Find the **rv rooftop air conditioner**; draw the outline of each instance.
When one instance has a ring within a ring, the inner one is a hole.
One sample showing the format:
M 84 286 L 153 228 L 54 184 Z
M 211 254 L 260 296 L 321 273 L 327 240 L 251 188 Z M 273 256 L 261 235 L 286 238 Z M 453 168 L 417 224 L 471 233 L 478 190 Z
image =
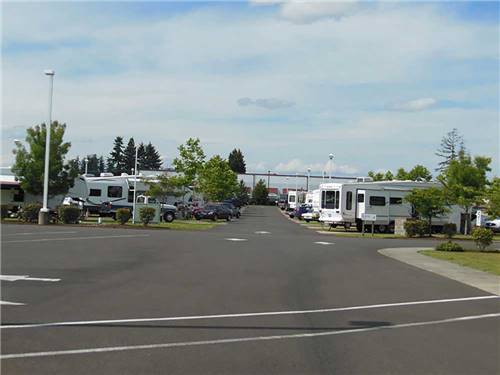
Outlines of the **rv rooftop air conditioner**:
M 101 173 L 100 172 L 100 177 L 113 177 L 114 175 L 113 173 L 105 172 Z
M 356 182 L 371 182 L 374 180 L 370 177 L 357 177 L 356 180 Z
M 130 176 L 126 173 L 121 173 L 121 177 L 125 177 Z

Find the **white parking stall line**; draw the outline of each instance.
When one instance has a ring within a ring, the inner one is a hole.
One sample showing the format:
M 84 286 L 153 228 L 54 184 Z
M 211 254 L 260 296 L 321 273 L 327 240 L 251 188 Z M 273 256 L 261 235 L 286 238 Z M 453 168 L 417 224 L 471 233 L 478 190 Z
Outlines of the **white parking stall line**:
M 44 238 L 40 239 L 20 240 L 15 240 L 3 241 L 3 243 L 15 243 L 38 242 L 60 241 L 81 240 L 90 240 L 101 239 L 124 238 L 132 238 L 149 237 L 149 234 L 143 234 L 141 235 L 116 235 L 94 236 L 78 237 L 56 238 Z
M 270 234 L 270 232 L 266 231 L 256 231 L 255 234 Z
M 462 302 L 496 299 L 500 299 L 500 296 L 494 295 L 486 295 L 484 296 L 468 297 L 449 299 L 415 301 L 356 306 L 307 310 L 278 311 L 266 312 L 236 313 L 212 315 L 198 315 L 167 317 L 122 319 L 83 321 L 72 321 L 28 324 L 22 325 L 0 325 L 0 329 L 44 328 L 52 327 L 109 324 L 136 323 L 145 322 L 174 321 L 199 320 L 229 318 L 269 316 L 291 315 L 348 311 L 384 308 L 432 304 Z
M 18 233 L 6 234 L 3 236 L 18 236 L 37 235 L 42 235 L 61 234 L 70 234 L 79 233 L 76 231 L 56 231 L 52 232 L 24 232 Z
M 53 282 L 57 282 L 61 280 L 62 279 L 56 278 L 47 278 L 29 277 L 29 275 L 0 275 L 0 281 L 18 281 L 22 280 L 29 281 L 34 281 Z
M 25 305 L 25 303 L 13 302 L 5 301 L 1 301 L 0 299 L 0 305 L 7 305 L 16 306 Z
M 315 244 L 322 245 L 330 245 L 335 244 L 335 243 L 320 241 L 316 241 L 318 242 L 314 242 Z
M 225 240 L 229 241 L 238 242 L 242 242 L 247 241 L 247 239 L 239 238 L 225 238 Z
M 415 322 L 391 325 L 345 330 L 334 330 L 310 333 L 249 337 L 185 342 L 176 342 L 156 344 L 137 345 L 93 348 L 66 350 L 39 352 L 17 353 L 0 355 L 0 359 L 4 360 L 8 359 L 40 357 L 58 356 L 82 354 L 113 352 L 135 350 L 162 349 L 221 344 L 278 340 L 293 339 L 352 334 L 385 330 L 391 330 L 403 328 L 419 327 L 442 324 L 462 322 L 500 317 L 500 313 L 492 313 L 488 314 L 467 316 L 438 320 Z

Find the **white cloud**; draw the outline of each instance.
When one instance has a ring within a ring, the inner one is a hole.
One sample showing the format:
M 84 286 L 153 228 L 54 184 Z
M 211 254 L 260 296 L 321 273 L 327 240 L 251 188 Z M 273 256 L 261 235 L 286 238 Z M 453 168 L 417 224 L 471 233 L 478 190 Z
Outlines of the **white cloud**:
M 238 99 L 237 103 L 241 106 L 253 106 L 265 108 L 271 110 L 290 107 L 294 106 L 295 104 L 294 102 L 275 98 L 259 98 L 253 99 L 246 97 Z
M 335 18 L 337 19 L 354 14 L 359 6 L 357 1 L 350 0 L 342 1 L 294 1 L 286 2 L 281 5 L 281 16 L 285 19 L 295 23 L 309 23 L 328 18 Z
M 389 107 L 393 110 L 400 111 L 410 111 L 408 112 L 417 111 L 422 111 L 436 106 L 438 102 L 435 98 L 420 98 L 409 101 L 395 104 Z

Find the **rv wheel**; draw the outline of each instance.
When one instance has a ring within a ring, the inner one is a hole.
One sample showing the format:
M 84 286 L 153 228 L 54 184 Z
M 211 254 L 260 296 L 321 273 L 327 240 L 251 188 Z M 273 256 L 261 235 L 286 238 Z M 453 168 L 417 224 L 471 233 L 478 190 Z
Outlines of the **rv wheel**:
M 174 215 L 170 212 L 166 212 L 163 217 L 165 221 L 165 222 L 169 222 L 169 223 L 173 221 L 174 219 Z

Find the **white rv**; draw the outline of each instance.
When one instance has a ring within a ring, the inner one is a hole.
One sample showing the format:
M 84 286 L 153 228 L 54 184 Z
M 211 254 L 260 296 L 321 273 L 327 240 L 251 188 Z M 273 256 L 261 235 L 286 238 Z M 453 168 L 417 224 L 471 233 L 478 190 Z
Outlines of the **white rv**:
M 287 204 L 287 210 L 294 210 L 298 207 L 296 206 L 299 205 L 305 202 L 306 196 L 305 192 L 293 190 L 294 191 L 288 191 Z
M 378 182 L 325 183 L 320 185 L 320 221 L 333 227 L 340 226 L 347 228 L 355 225 L 358 231 L 362 230 L 363 219 L 368 215 L 376 215 L 375 229 L 380 232 L 388 232 L 394 230 L 395 219 L 399 217 L 412 217 L 412 206 L 404 201 L 404 197 L 415 188 L 439 187 L 439 183 L 431 182 L 403 181 L 381 181 Z M 439 227 L 446 223 L 454 223 L 460 228 L 460 209 L 456 206 L 452 206 L 450 212 L 446 215 L 433 220 L 433 226 Z

